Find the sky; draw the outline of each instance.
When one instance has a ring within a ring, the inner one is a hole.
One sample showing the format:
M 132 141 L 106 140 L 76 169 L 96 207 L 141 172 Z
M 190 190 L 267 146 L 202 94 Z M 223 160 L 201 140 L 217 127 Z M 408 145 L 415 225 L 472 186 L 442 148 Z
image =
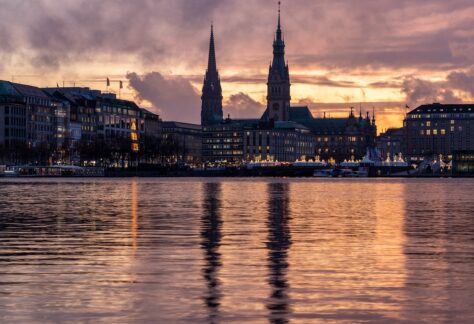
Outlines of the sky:
M 207 61 L 211 21 L 214 25 L 217 59 L 224 95 L 224 114 L 233 117 L 260 117 L 265 107 L 266 81 L 277 17 L 277 0 L 0 0 L 0 79 L 39 86 L 74 85 L 106 90 L 105 78 L 109 77 L 113 81 L 109 90 L 118 93 L 119 80 L 125 81 L 120 97 L 134 101 L 161 115 L 163 119 L 199 123 L 200 109 L 200 94 Z M 316 116 L 347 116 L 351 106 L 364 111 L 376 111 L 379 130 L 401 126 L 406 105 L 414 109 L 419 104 L 436 102 L 447 103 L 472 102 L 474 95 L 474 1 L 468 0 L 282 0 L 282 25 L 286 46 L 286 58 L 289 62 L 293 105 L 307 104 Z

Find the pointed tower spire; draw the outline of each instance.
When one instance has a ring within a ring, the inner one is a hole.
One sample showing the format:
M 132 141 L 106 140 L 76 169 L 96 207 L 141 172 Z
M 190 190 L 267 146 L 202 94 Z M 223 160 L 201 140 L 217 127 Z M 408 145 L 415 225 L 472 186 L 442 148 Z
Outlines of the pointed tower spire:
M 281 1 L 279 1 L 278 4 L 278 23 L 277 30 L 280 30 L 281 32 L 280 16 L 281 18 Z
M 223 120 L 222 99 L 222 90 L 216 62 L 215 46 L 213 24 L 211 24 L 211 30 L 209 48 L 208 67 L 205 76 L 202 93 L 201 122 L 202 125 L 207 125 L 219 122 Z
M 269 73 L 267 85 L 267 108 L 263 116 L 263 118 L 267 120 L 282 121 L 289 120 L 289 112 L 291 98 L 290 93 L 290 81 L 288 65 L 285 60 L 285 43 L 282 36 L 283 36 L 281 25 L 281 3 L 279 0 L 278 5 L 278 14 L 277 27 L 273 43 L 273 59 L 269 69 Z
M 209 50 L 208 67 L 208 71 L 211 72 L 217 72 L 217 67 L 215 51 L 214 36 L 213 28 L 213 24 L 211 24 L 211 30 L 210 41 Z

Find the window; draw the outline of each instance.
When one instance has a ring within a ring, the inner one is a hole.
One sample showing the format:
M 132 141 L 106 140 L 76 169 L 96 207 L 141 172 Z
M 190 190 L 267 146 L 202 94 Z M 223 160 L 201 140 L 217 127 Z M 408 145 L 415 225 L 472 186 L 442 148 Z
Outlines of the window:
M 438 130 L 436 129 L 433 130 L 433 135 L 437 135 L 438 134 Z
M 427 127 L 430 127 L 431 126 L 431 122 L 429 121 L 427 121 L 426 124 Z
M 446 130 L 445 129 L 441 129 L 441 135 L 446 135 Z

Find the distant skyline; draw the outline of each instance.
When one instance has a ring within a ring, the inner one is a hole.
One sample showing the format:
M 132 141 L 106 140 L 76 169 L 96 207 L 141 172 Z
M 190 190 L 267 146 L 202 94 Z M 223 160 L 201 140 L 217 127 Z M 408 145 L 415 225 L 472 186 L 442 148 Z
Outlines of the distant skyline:
M 259 117 L 264 109 L 268 68 L 272 55 L 272 42 L 276 25 L 277 1 L 259 0 L 134 0 L 42 0 L 0 0 L 0 78 L 38 86 L 75 85 L 105 90 L 107 76 L 113 81 L 110 90 L 118 92 L 119 80 L 124 80 L 123 98 L 134 100 L 160 114 L 165 118 L 199 123 L 201 87 L 206 67 L 210 25 L 214 23 L 218 68 L 223 81 L 224 113 L 236 117 Z M 376 107 L 379 129 L 401 125 L 407 103 L 413 108 L 418 104 L 436 102 L 452 103 L 473 101 L 474 92 L 474 2 L 465 0 L 446 1 L 438 0 L 378 0 L 340 1 L 282 0 L 282 26 L 285 36 L 287 58 L 289 62 L 292 86 L 292 104 L 307 103 L 318 116 L 324 111 L 334 116 L 346 115 L 352 105 L 358 110 L 361 101 L 366 111 Z

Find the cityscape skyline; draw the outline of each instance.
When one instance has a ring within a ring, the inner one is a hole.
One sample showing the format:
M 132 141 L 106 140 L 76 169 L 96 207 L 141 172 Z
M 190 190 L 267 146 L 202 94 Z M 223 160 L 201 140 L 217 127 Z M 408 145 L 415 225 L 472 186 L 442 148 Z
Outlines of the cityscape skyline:
M 209 25 L 214 24 L 224 100 L 224 114 L 236 117 L 259 117 L 265 108 L 266 77 L 277 2 L 249 1 L 243 6 L 233 1 L 207 1 L 143 2 L 139 5 L 130 5 L 125 2 L 89 2 L 78 11 L 81 2 L 67 1 L 58 6 L 56 1 L 41 1 L 30 5 L 26 2 L 5 2 L 0 37 L 4 46 L 0 71 L 3 79 L 40 86 L 53 86 L 62 82 L 106 90 L 105 80 L 108 76 L 113 81 L 110 90 L 118 90 L 120 79 L 126 83 L 121 97 L 138 101 L 168 119 L 198 122 L 200 111 L 200 91 L 207 54 Z M 358 8 L 346 0 L 335 4 L 325 1 L 316 4 L 302 0 L 282 3 L 287 45 L 287 56 L 292 72 L 292 103 L 308 104 L 315 115 L 322 115 L 323 110 L 333 116 L 346 115 L 350 106 L 362 103 L 366 111 L 376 107 L 379 130 L 401 125 L 407 103 L 413 108 L 418 104 L 436 102 L 454 103 L 472 100 L 472 60 L 469 56 L 470 26 L 469 15 L 474 10 L 467 0 L 449 4 L 439 1 L 402 1 L 396 4 L 381 0 L 376 5 L 368 2 Z M 20 12 L 26 17 L 21 24 L 10 19 Z M 341 19 L 342 12 L 351 12 L 354 19 Z M 124 18 L 143 17 L 138 25 L 132 18 L 123 22 Z M 424 12 L 424 16 L 416 16 L 416 12 Z M 449 20 L 450 15 L 457 18 Z

